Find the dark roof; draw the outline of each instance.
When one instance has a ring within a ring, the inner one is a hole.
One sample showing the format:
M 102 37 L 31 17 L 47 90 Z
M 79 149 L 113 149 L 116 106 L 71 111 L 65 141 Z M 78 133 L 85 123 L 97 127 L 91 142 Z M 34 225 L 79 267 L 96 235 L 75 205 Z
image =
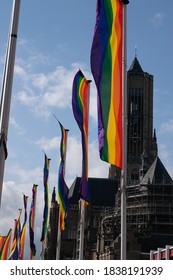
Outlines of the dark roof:
M 144 73 L 144 71 L 143 71 L 141 66 L 136 56 L 135 56 L 134 60 L 133 60 L 131 65 L 128 71 L 128 72 L 136 74 Z
M 169 174 L 161 161 L 158 156 L 157 156 L 153 163 L 141 181 L 140 184 L 149 184 L 147 183 L 156 184 L 172 184 L 173 182 L 171 176 Z
M 93 206 L 114 206 L 115 204 L 115 196 L 117 192 L 118 188 L 118 181 L 116 180 L 104 178 L 89 178 L 88 181 L 89 190 L 90 198 L 90 204 Z M 79 189 L 81 177 L 77 177 L 71 186 L 69 191 L 70 203 L 71 204 L 77 204 L 79 200 Z

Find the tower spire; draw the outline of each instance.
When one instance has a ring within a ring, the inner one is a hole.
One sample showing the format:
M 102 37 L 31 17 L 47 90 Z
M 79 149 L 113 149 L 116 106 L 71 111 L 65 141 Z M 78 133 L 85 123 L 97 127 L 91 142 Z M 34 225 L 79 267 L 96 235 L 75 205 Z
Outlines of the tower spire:
M 156 129 L 154 129 L 154 131 L 152 139 L 152 144 L 151 155 L 155 158 L 158 154 L 158 149 L 157 140 L 156 133 Z
M 51 202 L 54 203 L 56 202 L 56 197 L 55 186 L 53 189 L 52 198 Z
M 135 58 L 137 58 L 137 45 L 135 45 Z

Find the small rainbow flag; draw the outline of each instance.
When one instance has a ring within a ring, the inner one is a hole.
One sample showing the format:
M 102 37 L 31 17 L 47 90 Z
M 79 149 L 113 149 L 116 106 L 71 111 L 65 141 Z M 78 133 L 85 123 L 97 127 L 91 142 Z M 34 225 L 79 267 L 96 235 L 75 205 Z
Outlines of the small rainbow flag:
M 45 153 L 45 157 L 44 172 L 43 178 L 44 184 L 44 203 L 45 201 L 44 207 L 43 218 L 42 229 L 42 233 L 40 241 L 44 243 L 45 243 L 45 240 L 47 231 L 48 223 L 49 207 L 49 200 L 48 183 L 49 172 L 50 160 L 46 155 Z
M 64 179 L 65 167 L 65 163 L 67 144 L 67 135 L 69 130 L 64 128 L 60 122 L 59 123 L 61 130 L 62 138 L 61 136 L 60 151 L 60 163 L 59 167 L 58 186 L 58 199 L 60 207 L 60 228 L 60 232 L 62 232 L 65 228 L 65 223 L 68 215 L 69 207 L 69 200 L 68 198 L 69 190 L 66 184 Z
M 12 245 L 10 253 L 8 257 L 8 260 L 18 260 L 19 258 L 19 241 L 21 230 L 20 219 L 22 211 L 23 210 L 19 209 L 18 216 L 18 217 L 16 220 L 15 218 L 14 234 Z
M 72 103 L 73 113 L 77 123 L 81 132 L 82 140 L 82 175 L 80 185 L 80 195 L 82 199 L 88 203 L 89 201 L 88 179 L 88 126 L 89 104 L 89 85 L 90 81 L 87 80 L 83 74 L 81 70 L 79 70 L 76 74 L 73 81 L 72 96 Z
M 34 227 L 35 215 L 36 201 L 37 185 L 35 184 L 33 185 L 32 194 L 32 198 L 30 210 L 29 219 L 29 230 L 30 246 L 30 260 L 32 260 L 36 254 L 36 247 L 34 241 Z
M 10 243 L 12 233 L 12 229 L 10 229 L 6 237 L 5 238 L 5 239 L 1 248 L 0 255 L 0 260 L 7 260 L 8 254 Z
M 25 241 L 26 230 L 27 214 L 27 207 L 28 195 L 27 197 L 24 193 L 23 195 L 24 209 L 25 213 L 24 211 L 24 221 L 20 235 L 20 240 L 19 245 L 20 243 L 19 250 L 20 248 L 19 253 L 19 259 L 22 260 L 23 260 L 24 251 Z

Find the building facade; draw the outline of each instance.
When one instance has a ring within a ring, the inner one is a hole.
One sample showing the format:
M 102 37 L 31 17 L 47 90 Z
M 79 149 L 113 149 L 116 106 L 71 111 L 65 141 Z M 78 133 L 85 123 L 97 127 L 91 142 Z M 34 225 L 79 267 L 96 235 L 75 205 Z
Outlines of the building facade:
M 136 56 L 127 72 L 127 111 L 128 115 L 127 138 L 127 184 L 126 188 L 127 192 L 127 259 L 150 259 L 150 251 L 155 250 L 159 247 L 164 247 L 168 244 L 173 244 L 173 181 L 160 159 L 158 155 L 156 132 L 153 128 L 153 75 L 144 72 Z M 121 170 L 116 167 L 111 165 L 109 171 L 108 179 L 96 178 L 89 178 L 89 191 L 91 198 L 90 204 L 86 207 L 84 231 L 84 259 L 120 259 L 121 222 L 120 209 L 120 184 Z M 66 227 L 62 235 L 60 259 L 79 259 L 79 233 L 80 228 L 79 191 L 80 178 L 76 178 L 70 189 L 70 211 Z M 50 232 L 58 230 L 54 223 L 50 224 Z M 50 249 L 52 240 L 49 235 L 47 246 Z

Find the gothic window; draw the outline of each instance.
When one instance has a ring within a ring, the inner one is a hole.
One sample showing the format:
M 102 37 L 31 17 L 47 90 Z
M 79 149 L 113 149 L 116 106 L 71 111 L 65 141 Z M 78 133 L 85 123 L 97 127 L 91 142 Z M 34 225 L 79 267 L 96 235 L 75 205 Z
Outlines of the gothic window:
M 134 181 L 138 181 L 139 179 L 139 174 L 138 169 L 133 169 L 131 172 L 131 180 Z

